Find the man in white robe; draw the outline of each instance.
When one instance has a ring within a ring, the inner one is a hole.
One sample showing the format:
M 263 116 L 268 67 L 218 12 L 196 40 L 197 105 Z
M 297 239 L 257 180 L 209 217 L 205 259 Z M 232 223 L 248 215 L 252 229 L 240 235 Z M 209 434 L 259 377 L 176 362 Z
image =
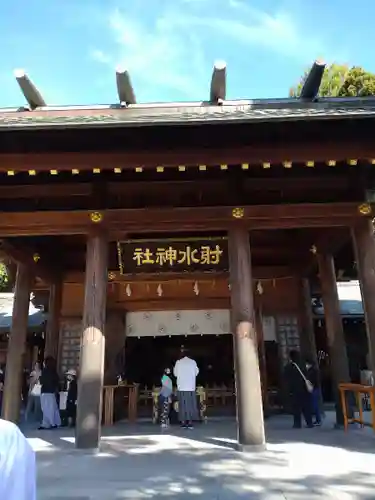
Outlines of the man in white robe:
M 0 500 L 36 500 L 36 470 L 35 453 L 25 437 L 16 425 L 11 422 L 0 419 Z

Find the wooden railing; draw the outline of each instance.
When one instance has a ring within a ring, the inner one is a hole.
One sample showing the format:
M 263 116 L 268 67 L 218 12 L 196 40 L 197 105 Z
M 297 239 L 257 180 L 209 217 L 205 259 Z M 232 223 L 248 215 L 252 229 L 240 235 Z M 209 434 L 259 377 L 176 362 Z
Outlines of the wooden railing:
M 360 427 L 371 426 L 375 432 L 375 387 L 358 384 L 346 383 L 339 384 L 339 389 L 343 414 L 345 431 L 348 431 L 348 424 L 353 423 L 358 423 L 362 426 Z M 359 414 L 358 418 L 354 416 L 352 418 L 348 417 L 348 403 L 346 395 L 348 392 L 354 394 Z M 371 423 L 364 420 L 363 399 L 364 395 L 368 397 L 370 401 L 370 407 L 372 410 L 372 414 Z

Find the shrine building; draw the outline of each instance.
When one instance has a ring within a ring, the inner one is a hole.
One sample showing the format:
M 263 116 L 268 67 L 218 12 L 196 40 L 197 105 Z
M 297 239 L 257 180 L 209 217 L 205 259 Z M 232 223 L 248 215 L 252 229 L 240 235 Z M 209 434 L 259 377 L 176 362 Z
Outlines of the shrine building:
M 0 233 L 2 253 L 17 264 L 13 318 L 7 349 L 2 417 L 17 422 L 20 409 L 19 390 L 26 342 L 29 301 L 32 292 L 48 313 L 44 354 L 56 357 L 61 375 L 71 367 L 79 371 L 76 447 L 98 448 L 104 411 L 108 411 L 104 424 L 117 420 L 113 411 L 118 375 L 126 379 L 126 386 L 133 387 L 132 418 L 145 407 L 166 366 L 172 367 L 182 344 L 187 346 L 201 368 L 198 384 L 218 391 L 219 399 L 231 396 L 237 413 L 239 447 L 265 445 L 264 414 L 283 389 L 281 373 L 291 349 L 299 349 L 303 354 L 317 358 L 309 287 L 318 283 L 322 296 L 333 391 L 336 396 L 338 383 L 349 381 L 349 370 L 336 282 L 344 274 L 360 281 L 372 371 L 375 365 L 375 278 L 375 246 L 373 234 L 375 144 L 372 136 L 375 119 L 375 98 L 317 98 L 325 65 L 314 63 L 299 98 L 236 100 L 226 99 L 226 66 L 215 66 L 205 102 L 137 104 L 128 72 L 116 72 L 118 103 L 113 105 L 50 107 L 27 75 L 19 72 L 15 75 L 28 104 L 20 108 L 0 109 Z

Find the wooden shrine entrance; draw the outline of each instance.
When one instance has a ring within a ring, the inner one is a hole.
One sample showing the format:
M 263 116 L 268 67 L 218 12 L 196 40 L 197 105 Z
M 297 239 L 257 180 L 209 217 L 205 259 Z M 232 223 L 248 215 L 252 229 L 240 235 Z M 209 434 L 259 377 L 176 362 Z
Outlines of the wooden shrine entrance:
M 299 99 L 261 100 L 241 102 L 225 101 L 225 69 L 214 70 L 209 103 L 137 105 L 126 74 L 117 75 L 120 101 L 116 106 L 48 108 L 28 79 L 22 82 L 30 107 L 0 111 L 0 187 L 1 211 L 0 224 L 1 252 L 18 264 L 12 330 L 9 338 L 2 415 L 9 420 L 18 420 L 20 375 L 27 328 L 27 312 L 31 291 L 49 312 L 45 352 L 59 358 L 62 370 L 79 363 L 78 415 L 75 444 L 82 449 L 100 446 L 103 380 L 114 380 L 118 371 L 117 354 L 123 351 L 128 315 L 136 312 L 228 310 L 234 357 L 239 446 L 265 447 L 263 409 L 265 372 L 269 388 L 271 379 L 262 345 L 263 318 L 275 325 L 280 371 L 292 347 L 316 359 L 308 281 L 318 281 L 322 292 L 334 393 L 339 383 L 349 381 L 348 365 L 337 294 L 337 278 L 357 276 L 361 283 L 372 368 L 375 373 L 375 290 L 373 225 L 375 172 L 375 148 L 372 136 L 374 117 L 374 99 L 316 99 L 323 68 L 316 63 Z M 337 407 L 338 424 L 343 420 Z

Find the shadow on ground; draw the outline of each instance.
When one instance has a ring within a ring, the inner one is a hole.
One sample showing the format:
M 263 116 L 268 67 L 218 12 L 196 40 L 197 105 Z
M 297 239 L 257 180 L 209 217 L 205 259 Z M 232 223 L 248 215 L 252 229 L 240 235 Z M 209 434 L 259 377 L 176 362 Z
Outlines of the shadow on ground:
M 223 500 L 227 499 L 282 500 L 324 499 L 357 500 L 375 499 L 375 456 L 372 452 L 375 440 L 370 430 L 354 430 L 346 434 L 342 431 L 334 431 L 329 421 L 320 429 L 291 430 L 289 420 L 285 417 L 278 417 L 267 422 L 267 451 L 255 454 L 241 454 L 234 450 L 236 430 L 234 421 L 214 422 L 198 427 L 192 432 L 173 428 L 165 434 L 160 433 L 157 427 L 148 425 L 129 426 L 125 424 L 104 431 L 100 454 L 93 456 L 75 451 L 73 434 L 65 431 L 28 432 L 30 442 L 37 451 L 38 465 L 39 495 L 38 500 L 78 500 L 165 499 L 172 498 L 177 500 L 192 499 Z

